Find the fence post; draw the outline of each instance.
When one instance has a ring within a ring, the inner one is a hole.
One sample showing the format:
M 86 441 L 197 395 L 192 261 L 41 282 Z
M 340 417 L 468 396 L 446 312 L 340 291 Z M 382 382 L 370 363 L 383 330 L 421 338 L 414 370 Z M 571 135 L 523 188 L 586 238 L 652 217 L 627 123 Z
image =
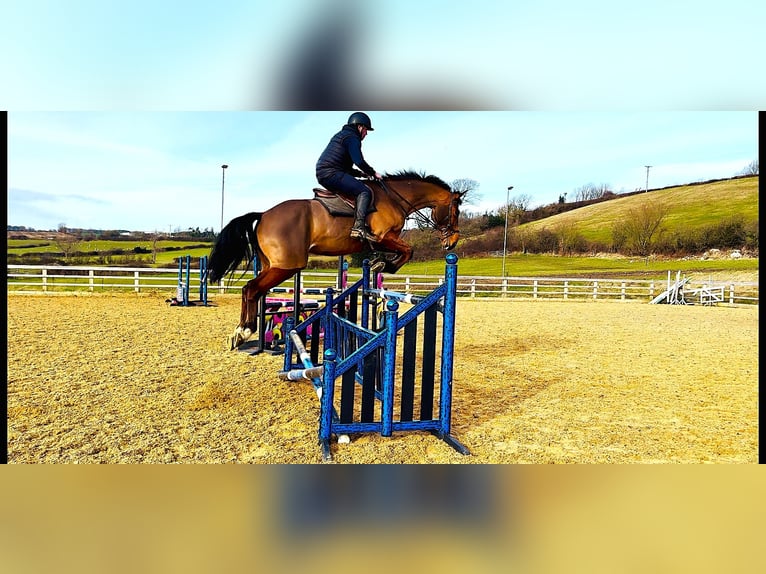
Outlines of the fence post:
M 89 291 L 92 292 L 94 291 L 94 270 L 90 269 L 88 274 L 89 278 Z
M 569 282 L 566 280 L 564 282 L 563 297 L 566 301 L 568 298 Z
M 472 278 L 471 283 L 470 296 L 471 298 L 475 298 L 476 294 L 476 280 Z
M 538 298 L 538 280 L 534 280 L 533 283 L 533 297 L 534 299 Z
M 507 297 L 507 288 L 508 284 L 507 282 L 507 278 L 503 278 L 502 282 L 501 295 L 503 298 Z
M 626 284 L 627 283 L 623 282 L 621 284 L 621 299 L 624 300 L 626 299 Z
M 134 274 L 134 289 L 136 293 L 140 293 L 140 286 L 139 288 L 140 283 L 139 278 L 139 271 L 135 271 Z
M 729 294 L 730 293 L 729 298 L 729 302 L 732 306 L 734 303 L 734 293 L 735 289 L 734 284 L 730 284 Z
M 43 268 L 42 271 L 42 288 L 43 292 L 47 292 L 47 268 Z
M 598 285 L 598 281 L 594 281 L 593 286 L 593 299 L 595 300 L 597 299 Z

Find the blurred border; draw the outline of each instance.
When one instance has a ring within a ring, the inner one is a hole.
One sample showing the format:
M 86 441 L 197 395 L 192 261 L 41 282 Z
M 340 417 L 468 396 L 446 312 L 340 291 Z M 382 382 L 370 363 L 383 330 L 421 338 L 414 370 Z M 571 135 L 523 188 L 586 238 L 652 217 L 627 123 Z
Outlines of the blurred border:
M 760 562 L 760 523 L 766 509 L 763 497 L 763 466 L 517 466 L 352 466 L 332 465 L 243 467 L 221 466 L 8 466 L 0 475 L 5 503 L 0 542 L 4 568 L 10 572 L 68 571 L 87 572 L 250 571 L 254 568 L 285 571 L 307 568 L 319 572 L 362 565 L 366 569 L 432 568 L 447 572 L 485 571 L 698 572 L 751 571 Z

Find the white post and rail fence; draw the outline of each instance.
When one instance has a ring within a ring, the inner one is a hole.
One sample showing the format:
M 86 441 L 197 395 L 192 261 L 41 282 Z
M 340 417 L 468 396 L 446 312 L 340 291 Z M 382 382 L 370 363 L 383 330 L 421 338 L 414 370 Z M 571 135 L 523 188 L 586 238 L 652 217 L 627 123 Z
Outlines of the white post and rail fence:
M 667 281 L 625 278 L 506 277 L 458 276 L 457 297 L 477 299 L 606 300 L 652 302 L 667 289 Z M 177 271 L 165 268 L 150 268 L 65 266 L 7 265 L 7 289 L 9 293 L 123 292 L 176 294 L 179 279 Z M 758 305 L 759 289 L 757 282 L 717 282 L 691 277 L 685 281 L 685 304 Z M 384 288 L 407 294 L 426 294 L 434 289 L 443 281 L 443 277 L 426 275 L 388 275 L 384 276 Z M 231 280 L 226 279 L 219 284 L 208 286 L 207 296 L 240 295 L 241 287 L 254 276 L 250 272 Z M 301 275 L 301 289 L 336 287 L 337 273 L 305 271 Z M 199 291 L 199 269 L 191 269 L 189 292 L 193 295 Z M 291 279 L 283 285 L 292 288 L 295 282 Z M 349 272 L 349 283 L 359 278 Z

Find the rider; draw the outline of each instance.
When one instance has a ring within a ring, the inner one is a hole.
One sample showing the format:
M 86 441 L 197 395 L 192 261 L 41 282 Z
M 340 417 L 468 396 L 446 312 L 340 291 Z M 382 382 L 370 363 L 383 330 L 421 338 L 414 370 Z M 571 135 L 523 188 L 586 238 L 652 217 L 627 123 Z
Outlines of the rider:
M 347 122 L 339 132 L 333 136 L 318 160 L 316 166 L 316 175 L 318 182 L 328 190 L 349 194 L 356 197 L 355 220 L 350 233 L 350 237 L 371 240 L 377 240 L 366 227 L 366 214 L 372 199 L 371 190 L 356 177 L 368 176 L 381 179 L 381 175 L 365 161 L 361 149 L 361 143 L 369 131 L 374 131 L 369 116 L 362 112 L 355 112 L 349 117 Z

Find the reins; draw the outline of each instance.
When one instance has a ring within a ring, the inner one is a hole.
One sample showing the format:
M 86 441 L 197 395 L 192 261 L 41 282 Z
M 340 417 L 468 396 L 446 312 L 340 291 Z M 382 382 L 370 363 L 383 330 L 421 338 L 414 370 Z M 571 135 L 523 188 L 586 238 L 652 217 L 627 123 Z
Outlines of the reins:
M 414 219 L 422 226 L 438 231 L 445 237 L 453 232 L 451 222 L 441 226 L 422 214 L 419 209 L 416 209 L 412 203 L 395 190 L 386 185 L 383 179 L 375 180 L 380 184 L 386 193 L 396 195 L 403 203 L 407 205 L 408 209 L 406 209 L 400 204 L 396 204 L 403 212 L 405 219 Z M 451 194 L 450 208 L 457 199 L 455 198 L 455 194 Z M 450 209 L 450 217 L 453 210 Z

